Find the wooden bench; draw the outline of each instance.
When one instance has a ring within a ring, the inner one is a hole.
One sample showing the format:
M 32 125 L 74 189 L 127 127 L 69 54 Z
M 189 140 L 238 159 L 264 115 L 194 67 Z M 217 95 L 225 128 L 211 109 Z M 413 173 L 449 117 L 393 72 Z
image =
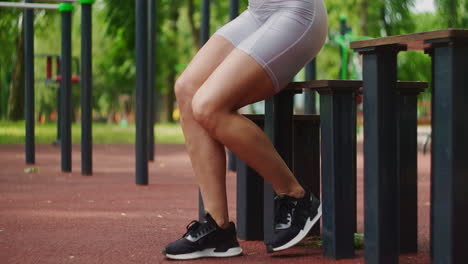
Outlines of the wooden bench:
M 346 258 L 354 256 L 354 233 L 356 229 L 356 112 L 355 93 L 362 85 L 362 81 L 322 80 L 321 81 L 293 82 L 282 92 L 266 101 L 266 115 L 247 115 L 250 119 L 265 130 L 280 154 L 306 188 L 318 195 L 320 180 L 317 176 L 320 165 L 318 161 L 320 155 L 318 145 L 319 135 L 318 130 L 319 120 L 317 116 L 307 115 L 293 116 L 293 95 L 309 88 L 320 93 L 320 118 L 322 169 L 323 237 L 324 256 L 335 258 Z M 237 217 L 240 238 L 247 240 L 270 239 L 274 231 L 273 192 L 270 185 L 266 183 L 250 168 L 243 161 L 238 160 Z M 398 91 L 400 102 L 401 120 L 400 134 L 414 133 L 414 139 L 400 140 L 402 153 L 406 148 L 417 150 L 416 137 L 416 104 L 417 94 L 427 87 L 427 83 L 417 82 L 399 82 Z M 404 188 L 409 192 L 402 192 L 399 200 L 408 201 L 401 208 L 406 211 L 417 207 L 416 171 L 408 170 L 400 173 L 401 183 L 410 186 Z M 417 215 L 413 214 L 411 219 L 403 219 L 413 231 L 408 233 L 412 240 L 417 239 Z M 403 153 L 402 159 L 408 156 Z M 407 163 L 401 161 L 402 166 Z
M 431 180 L 431 253 L 434 263 L 464 263 L 468 256 L 465 240 L 468 235 L 468 197 L 467 193 L 468 183 L 468 164 L 467 160 L 468 138 L 468 116 L 466 112 L 468 106 L 468 30 L 461 29 L 442 30 L 353 42 L 350 47 L 363 54 L 364 112 L 365 134 L 366 139 L 364 163 L 365 187 L 365 258 L 367 263 L 397 263 L 400 249 L 398 236 L 400 223 L 398 216 L 401 204 L 394 197 L 394 193 L 399 192 L 400 185 L 394 178 L 395 174 L 405 169 L 404 164 L 399 164 L 395 158 L 399 152 L 397 141 L 405 139 L 396 132 L 399 126 L 395 106 L 398 99 L 392 95 L 397 79 L 397 53 L 406 50 L 423 50 L 432 57 L 433 93 L 432 131 L 433 137 Z

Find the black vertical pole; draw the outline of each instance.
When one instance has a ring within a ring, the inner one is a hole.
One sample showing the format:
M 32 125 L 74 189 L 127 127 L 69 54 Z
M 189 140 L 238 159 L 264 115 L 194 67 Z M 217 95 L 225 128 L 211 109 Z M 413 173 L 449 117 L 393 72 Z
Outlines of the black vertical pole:
M 230 20 L 236 19 L 235 18 L 238 16 L 239 12 L 239 0 L 230 0 L 230 12 L 229 10 Z
M 71 118 L 72 114 L 71 103 L 71 34 L 72 12 L 74 10 L 74 6 L 69 3 L 61 3 L 59 6 L 59 10 L 62 15 L 62 33 L 61 78 L 61 148 L 61 166 L 63 172 L 72 172 L 71 147 Z
M 466 240 L 468 233 L 468 193 L 467 189 L 468 183 L 468 168 L 467 157 L 468 141 L 467 137 L 468 131 L 468 116 L 465 111 L 468 107 L 468 60 L 468 39 L 455 39 L 433 40 L 433 95 L 432 149 L 431 153 L 433 163 L 431 188 L 433 221 L 432 232 L 433 263 L 465 263 L 468 258 L 468 251 Z
M 355 95 L 355 87 L 350 87 L 347 89 L 330 89 L 326 88 L 320 91 L 321 95 L 320 100 L 321 125 L 322 177 L 323 219 L 323 240 L 324 256 L 337 259 L 340 258 L 351 258 L 354 254 L 354 237 L 356 213 L 355 209 L 356 201 L 355 189 L 356 185 L 355 180 L 355 154 L 356 150 L 355 137 L 356 130 L 355 119 L 356 112 Z
M 148 130 L 147 105 L 148 101 L 147 68 L 147 61 L 148 43 L 147 39 L 148 27 L 148 0 L 136 0 L 136 83 L 136 184 L 143 185 L 148 185 L 148 146 L 147 142 L 148 136 Z
M 237 199 L 236 208 L 236 217 L 238 232 L 238 237 L 243 240 L 263 240 L 263 179 L 256 171 L 251 168 L 242 160 L 234 156 L 238 160 L 236 161 L 237 167 L 237 191 L 236 195 Z M 264 115 L 244 115 L 262 129 L 264 126 Z
M 208 41 L 210 33 L 210 0 L 202 0 L 202 13 L 201 34 L 201 41 L 200 46 L 202 46 Z M 200 220 L 204 219 L 205 212 L 201 193 L 199 191 L 199 218 Z
M 82 163 L 81 165 L 82 175 L 92 175 L 92 5 L 95 0 L 81 0 L 82 7 L 81 28 L 81 80 L 81 106 L 82 110 L 81 117 L 81 155 Z
M 317 114 L 316 107 L 316 93 L 314 90 L 310 89 L 306 89 L 304 93 L 304 114 Z M 311 81 L 316 80 L 316 59 L 313 59 L 312 61 L 307 64 L 305 69 L 306 77 L 306 81 Z
M 288 167 L 292 169 L 293 124 L 293 91 L 286 90 L 270 98 L 265 101 L 265 123 L 264 128 L 265 132 L 268 136 L 278 152 L 284 160 Z M 274 191 L 271 185 L 266 181 L 264 181 L 264 226 L 264 240 L 266 244 L 272 240 L 274 232 L 274 221 L 275 217 L 274 206 Z
M 235 19 L 238 15 L 239 11 L 239 0 L 230 0 L 230 7 L 229 12 L 230 20 L 231 20 Z M 228 150 L 228 169 L 231 171 L 236 171 L 237 163 L 237 159 L 235 155 L 232 151 Z
M 148 159 L 151 161 L 154 161 L 154 150 L 155 146 L 154 137 L 154 127 L 155 105 L 155 41 L 155 37 L 156 5 L 156 0 L 149 0 L 148 7 L 149 12 L 148 13 L 148 71 L 148 98 L 149 100 L 148 105 L 149 109 L 148 114 L 149 134 L 148 137 L 149 151 L 149 155 Z
M 414 88 L 398 87 L 397 110 L 398 117 L 397 146 L 398 153 L 397 164 L 397 169 L 399 181 L 400 191 L 400 253 L 417 253 L 417 223 L 418 225 L 417 217 L 418 213 L 417 200 L 418 189 L 417 180 L 417 95 L 421 90 Z
M 365 242 L 366 246 L 365 257 L 366 263 L 398 263 L 399 249 L 399 188 L 397 176 L 397 164 L 396 159 L 397 155 L 396 96 L 397 74 L 397 52 L 403 48 L 397 45 L 385 46 L 359 50 L 363 54 L 364 84 L 364 134 L 366 141 L 364 148 L 364 162 L 365 220 Z
M 34 97 L 34 28 L 33 24 L 34 16 L 34 12 L 31 8 L 24 11 L 24 56 L 25 70 L 24 74 L 25 86 L 25 123 L 26 135 L 25 142 L 26 164 L 35 164 L 35 121 L 34 114 L 35 110 Z M 25 2 L 31 2 L 30 0 Z

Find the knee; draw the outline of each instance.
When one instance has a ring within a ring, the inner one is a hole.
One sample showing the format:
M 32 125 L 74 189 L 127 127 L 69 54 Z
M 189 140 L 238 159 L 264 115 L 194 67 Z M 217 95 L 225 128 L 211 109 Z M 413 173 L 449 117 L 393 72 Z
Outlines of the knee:
M 200 96 L 195 95 L 192 100 L 192 106 L 191 104 L 193 114 L 193 118 L 211 135 L 215 135 L 218 124 L 219 116 L 220 112 L 214 107 L 214 103 L 209 100 L 211 99 L 204 98 Z
M 191 102 L 197 88 L 195 82 L 183 76 L 182 76 L 177 79 L 175 83 L 174 90 L 177 102 L 181 111 L 184 111 L 187 107 L 191 107 Z

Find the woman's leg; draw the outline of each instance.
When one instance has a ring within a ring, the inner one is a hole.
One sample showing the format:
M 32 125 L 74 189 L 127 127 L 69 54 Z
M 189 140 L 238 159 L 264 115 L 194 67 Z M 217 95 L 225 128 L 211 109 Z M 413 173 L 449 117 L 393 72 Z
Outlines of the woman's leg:
M 213 138 L 194 120 L 192 110 L 192 98 L 195 93 L 212 73 L 234 48 L 230 42 L 217 35 L 213 35 L 206 44 L 202 47 L 176 82 L 175 88 L 178 105 L 181 113 L 181 124 L 184 134 L 187 148 L 198 184 L 203 197 L 205 210 L 211 214 L 219 226 L 226 227 L 229 221 L 227 203 L 225 182 L 226 168 L 226 162 L 225 149 L 223 145 Z
M 208 134 L 229 148 L 239 157 L 252 167 L 270 183 L 277 194 L 286 194 L 293 197 L 299 198 L 304 195 L 304 190 L 299 184 L 292 173 L 262 130 L 249 120 L 238 114 L 236 110 L 245 105 L 271 97 L 275 92 L 272 81 L 267 73 L 260 64 L 242 50 L 234 49 L 229 55 L 215 70 L 197 91 L 192 102 L 192 109 L 195 120 L 206 130 Z M 202 178 L 208 176 L 202 175 Z

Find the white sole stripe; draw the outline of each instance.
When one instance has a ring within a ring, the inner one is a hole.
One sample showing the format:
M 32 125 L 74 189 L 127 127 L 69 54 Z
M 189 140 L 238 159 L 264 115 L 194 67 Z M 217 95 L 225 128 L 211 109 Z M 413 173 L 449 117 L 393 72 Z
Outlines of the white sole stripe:
M 319 207 L 317 210 L 317 215 L 312 219 L 308 218 L 304 227 L 293 239 L 284 245 L 276 248 L 273 248 L 273 251 L 278 251 L 286 249 L 291 247 L 295 245 L 301 241 L 308 234 L 311 229 L 320 218 L 322 214 L 322 205 L 321 203 Z
M 234 247 L 236 248 L 231 248 L 229 249 L 225 252 L 215 252 L 215 248 L 210 248 L 199 251 L 198 251 L 191 253 L 174 255 L 172 254 L 165 254 L 166 257 L 172 259 L 180 260 L 184 260 L 195 259 L 205 257 L 230 257 L 239 255 L 242 253 L 242 249 L 239 247 Z

